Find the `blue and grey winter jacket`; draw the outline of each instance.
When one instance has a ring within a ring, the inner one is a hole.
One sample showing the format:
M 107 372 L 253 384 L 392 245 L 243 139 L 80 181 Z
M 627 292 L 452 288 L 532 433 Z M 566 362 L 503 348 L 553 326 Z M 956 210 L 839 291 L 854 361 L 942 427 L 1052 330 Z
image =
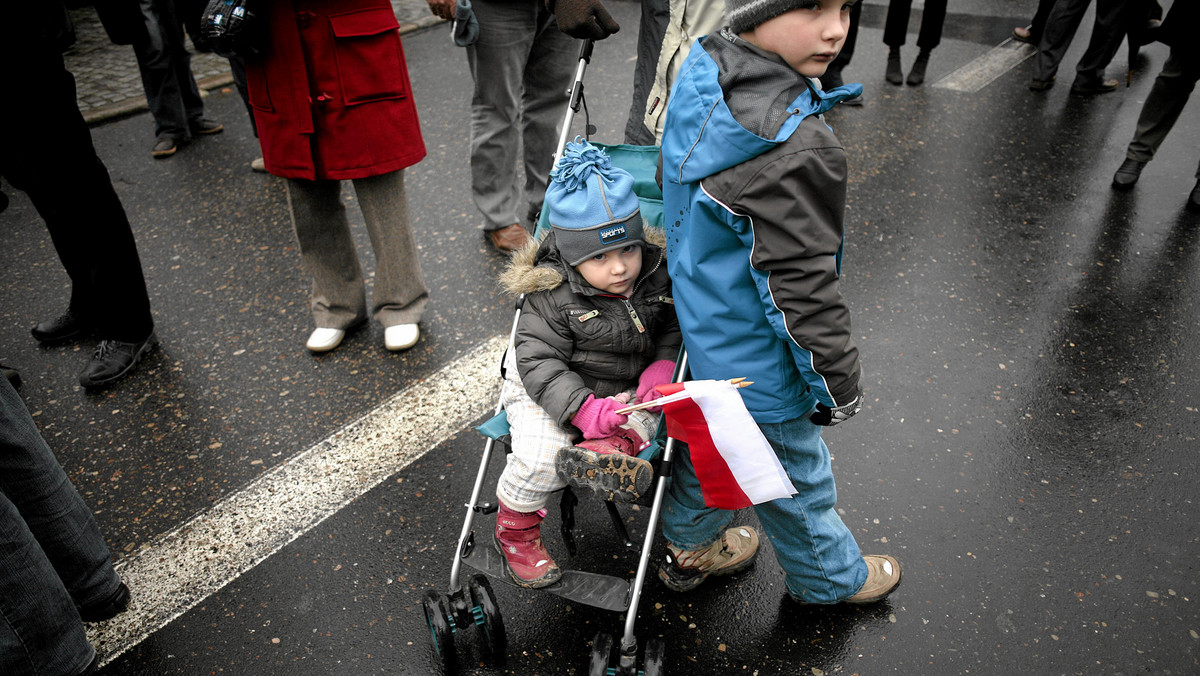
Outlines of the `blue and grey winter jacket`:
M 832 408 L 849 402 L 860 393 L 860 364 L 851 332 L 849 311 L 839 290 L 847 170 L 844 149 L 820 115 L 839 101 L 861 93 L 861 85 L 848 85 L 823 93 L 780 58 L 723 31 L 700 40 L 700 48 L 692 48 L 671 91 L 662 147 L 662 173 L 669 270 L 693 378 L 703 379 L 749 378 L 755 385 L 740 392 L 757 422 L 782 422 L 808 414 L 819 400 Z

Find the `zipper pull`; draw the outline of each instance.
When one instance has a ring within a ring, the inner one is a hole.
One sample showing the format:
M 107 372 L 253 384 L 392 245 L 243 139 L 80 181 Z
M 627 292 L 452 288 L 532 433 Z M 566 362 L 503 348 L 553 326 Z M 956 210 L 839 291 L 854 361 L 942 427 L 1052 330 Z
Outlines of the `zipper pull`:
M 631 303 L 627 300 L 624 301 L 628 309 L 631 318 L 639 333 L 645 333 L 646 330 L 639 316 Z

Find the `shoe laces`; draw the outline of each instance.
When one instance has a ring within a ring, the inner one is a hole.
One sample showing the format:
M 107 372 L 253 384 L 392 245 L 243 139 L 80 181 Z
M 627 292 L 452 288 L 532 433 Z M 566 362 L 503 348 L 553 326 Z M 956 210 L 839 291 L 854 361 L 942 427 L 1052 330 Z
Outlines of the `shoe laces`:
M 103 360 L 117 350 L 116 341 L 108 340 L 101 340 L 98 345 L 93 357 L 96 360 Z

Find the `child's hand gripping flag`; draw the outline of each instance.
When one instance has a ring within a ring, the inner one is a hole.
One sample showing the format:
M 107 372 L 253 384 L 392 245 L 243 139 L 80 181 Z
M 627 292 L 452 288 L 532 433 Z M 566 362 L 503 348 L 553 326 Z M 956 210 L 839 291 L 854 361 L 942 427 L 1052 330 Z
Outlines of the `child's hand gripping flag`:
M 729 381 L 702 380 L 662 385 L 657 388 L 665 396 L 654 403 L 661 404 L 667 418 L 667 431 L 670 436 L 688 444 L 691 458 L 706 506 L 732 510 L 791 496 L 797 492 L 787 476 L 774 451 L 745 407 L 736 385 Z

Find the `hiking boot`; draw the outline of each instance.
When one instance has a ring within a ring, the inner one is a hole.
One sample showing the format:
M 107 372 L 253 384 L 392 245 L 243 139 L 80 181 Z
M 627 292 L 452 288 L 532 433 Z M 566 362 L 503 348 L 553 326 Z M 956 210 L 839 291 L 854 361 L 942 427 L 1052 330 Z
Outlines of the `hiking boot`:
M 872 603 L 883 599 L 897 588 L 901 580 L 901 566 L 895 558 L 885 555 L 866 555 L 862 558 L 868 567 L 868 576 L 866 581 L 857 593 L 845 600 L 849 603 L 860 604 Z
M 503 557 L 506 569 L 511 579 L 519 586 L 529 588 L 539 588 L 553 584 L 561 578 L 561 572 L 543 544 L 539 528 L 545 515 L 543 511 L 525 513 L 513 510 L 500 502 L 494 536 L 494 544 Z
M 118 587 L 109 598 L 86 607 L 77 607 L 82 622 L 95 623 L 106 621 L 127 610 L 130 603 L 131 593 L 125 582 L 121 582 Z
M 653 479 L 653 469 L 649 462 L 635 456 L 645 443 L 635 431 L 622 427 L 615 435 L 607 438 L 581 441 L 578 445 L 561 449 L 556 459 L 556 474 L 570 486 L 591 489 L 601 499 L 619 502 L 633 502 L 649 492 Z
M 728 528 L 721 538 L 703 549 L 683 551 L 668 543 L 667 561 L 658 567 L 658 578 L 672 591 L 685 592 L 696 588 L 710 575 L 730 575 L 741 571 L 753 565 L 759 546 L 759 536 L 753 528 L 746 526 Z

